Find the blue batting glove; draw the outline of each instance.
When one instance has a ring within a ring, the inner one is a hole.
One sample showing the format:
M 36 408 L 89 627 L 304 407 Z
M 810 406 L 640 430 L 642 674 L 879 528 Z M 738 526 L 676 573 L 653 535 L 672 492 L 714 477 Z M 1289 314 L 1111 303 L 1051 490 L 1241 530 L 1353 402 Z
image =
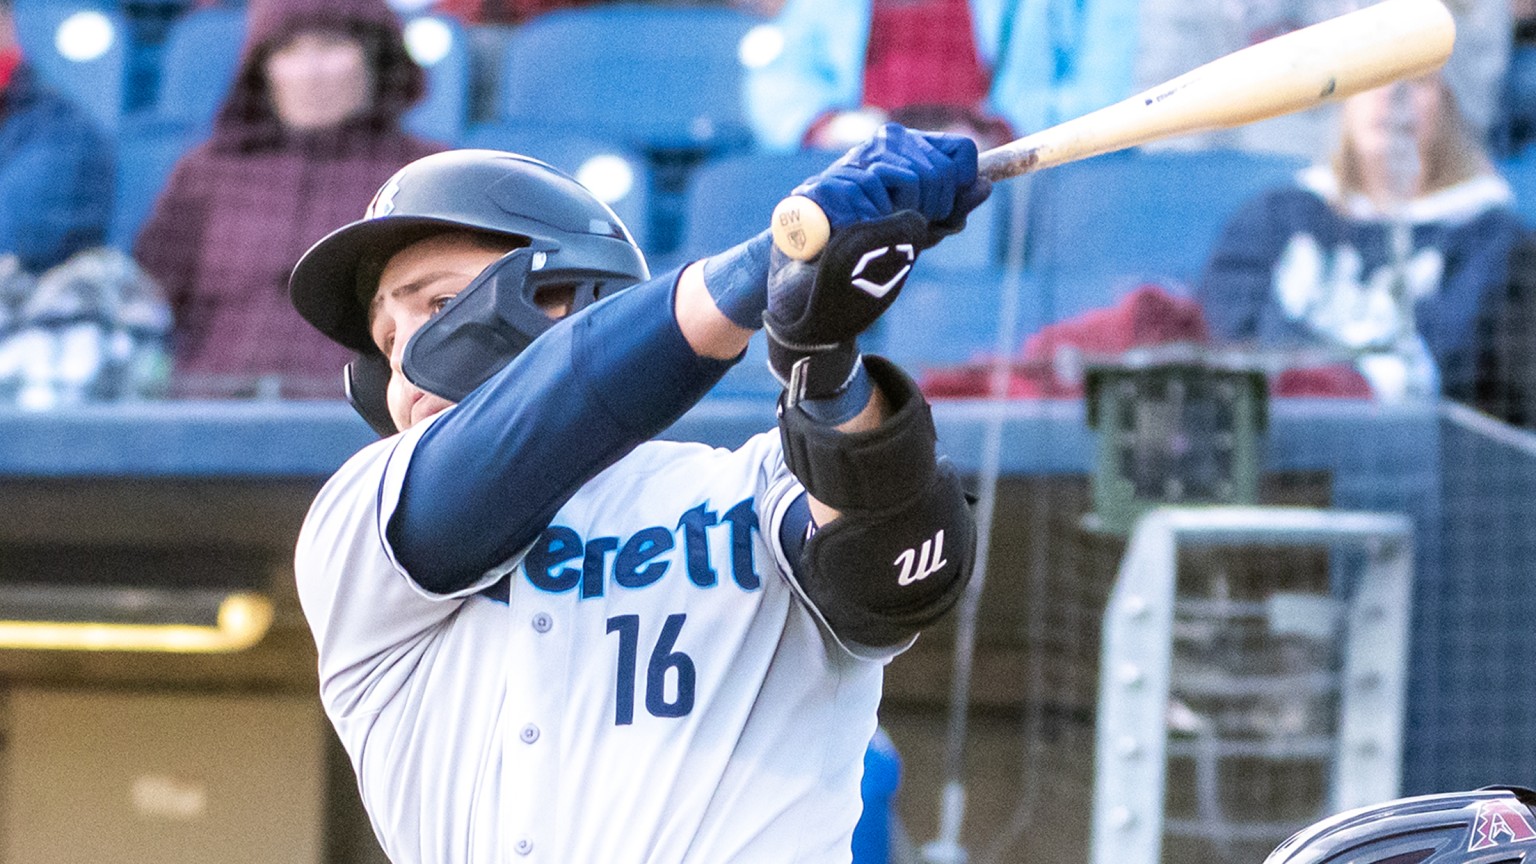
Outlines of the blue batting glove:
M 989 196 L 992 184 L 977 173 L 977 147 L 971 139 L 959 135 L 914 131 L 896 124 L 885 124 L 873 138 L 847 152 L 824 171 L 801 184 L 793 192 L 814 200 L 826 215 L 833 231 L 861 222 L 879 219 L 901 210 L 912 210 L 922 216 L 930 230 L 918 240 L 919 248 L 927 248 L 963 227 L 966 216 Z

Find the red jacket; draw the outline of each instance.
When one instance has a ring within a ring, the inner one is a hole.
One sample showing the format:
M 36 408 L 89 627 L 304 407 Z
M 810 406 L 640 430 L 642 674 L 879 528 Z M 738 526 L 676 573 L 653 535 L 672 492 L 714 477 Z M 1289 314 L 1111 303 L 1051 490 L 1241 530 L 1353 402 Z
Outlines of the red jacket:
M 1195 301 L 1171 295 L 1158 285 L 1138 286 L 1113 306 L 1091 310 L 1071 319 L 1049 325 L 1027 338 L 1016 360 L 1009 361 L 1006 396 L 1015 399 L 1076 398 L 1082 395 L 1081 382 L 1056 375 L 1055 362 L 1063 348 L 1094 356 L 1119 354 L 1133 348 L 1179 343 L 1203 345 L 1211 342 L 1203 310 Z M 1369 398 L 1372 393 L 1366 381 L 1347 364 L 1283 370 L 1270 385 L 1275 396 L 1323 396 Z M 919 387 L 929 398 L 983 398 L 990 395 L 991 361 L 985 361 L 925 371 Z

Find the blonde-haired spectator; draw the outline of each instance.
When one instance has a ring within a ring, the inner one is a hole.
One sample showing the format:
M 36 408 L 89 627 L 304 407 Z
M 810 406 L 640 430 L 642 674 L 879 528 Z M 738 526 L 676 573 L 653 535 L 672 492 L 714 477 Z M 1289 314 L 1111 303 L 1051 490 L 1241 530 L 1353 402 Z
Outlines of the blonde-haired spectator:
M 1350 97 L 1342 106 L 1339 138 L 1331 161 L 1305 170 L 1294 185 L 1266 192 L 1247 204 L 1228 225 L 1205 274 L 1199 296 L 1214 336 L 1262 346 L 1323 346 L 1358 354 L 1357 368 L 1384 399 L 1432 397 L 1438 392 L 1454 400 L 1471 401 L 1480 386 L 1479 356 L 1508 284 L 1510 252 L 1523 232 L 1508 183 L 1499 175 L 1472 126 L 1461 115 L 1454 91 L 1439 73 Z

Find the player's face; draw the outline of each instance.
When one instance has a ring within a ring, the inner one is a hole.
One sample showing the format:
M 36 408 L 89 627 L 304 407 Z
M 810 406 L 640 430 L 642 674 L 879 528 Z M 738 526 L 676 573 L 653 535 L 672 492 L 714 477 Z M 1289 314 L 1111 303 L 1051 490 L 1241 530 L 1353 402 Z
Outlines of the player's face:
M 384 267 L 370 313 L 371 334 L 375 343 L 389 360 L 392 372 L 387 392 L 387 404 L 396 426 L 402 431 L 449 406 L 448 400 L 420 389 L 406 379 L 401 365 L 404 349 L 411 336 L 484 269 L 503 254 L 463 235 L 449 234 L 432 237 L 410 245 L 393 256 Z
M 477 276 L 509 250 L 497 248 L 472 235 L 455 233 L 434 236 L 406 247 L 389 259 L 382 272 L 370 313 L 370 327 L 373 340 L 390 362 L 392 373 L 385 397 L 396 427 L 402 431 L 450 406 L 452 402 L 414 386 L 402 372 L 403 352 L 412 335 Z M 538 293 L 533 300 L 554 320 L 568 315 L 573 298 L 570 290 Z

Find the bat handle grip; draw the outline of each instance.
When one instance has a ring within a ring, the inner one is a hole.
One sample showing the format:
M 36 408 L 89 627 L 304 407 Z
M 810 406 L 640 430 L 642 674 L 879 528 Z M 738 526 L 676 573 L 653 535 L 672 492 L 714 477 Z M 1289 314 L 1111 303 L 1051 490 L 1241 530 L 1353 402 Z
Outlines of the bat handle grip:
M 810 198 L 799 195 L 791 195 L 782 200 L 775 208 L 772 215 L 771 228 L 775 246 L 789 258 L 800 261 L 810 261 L 820 254 L 830 237 L 830 224 L 823 210 Z

